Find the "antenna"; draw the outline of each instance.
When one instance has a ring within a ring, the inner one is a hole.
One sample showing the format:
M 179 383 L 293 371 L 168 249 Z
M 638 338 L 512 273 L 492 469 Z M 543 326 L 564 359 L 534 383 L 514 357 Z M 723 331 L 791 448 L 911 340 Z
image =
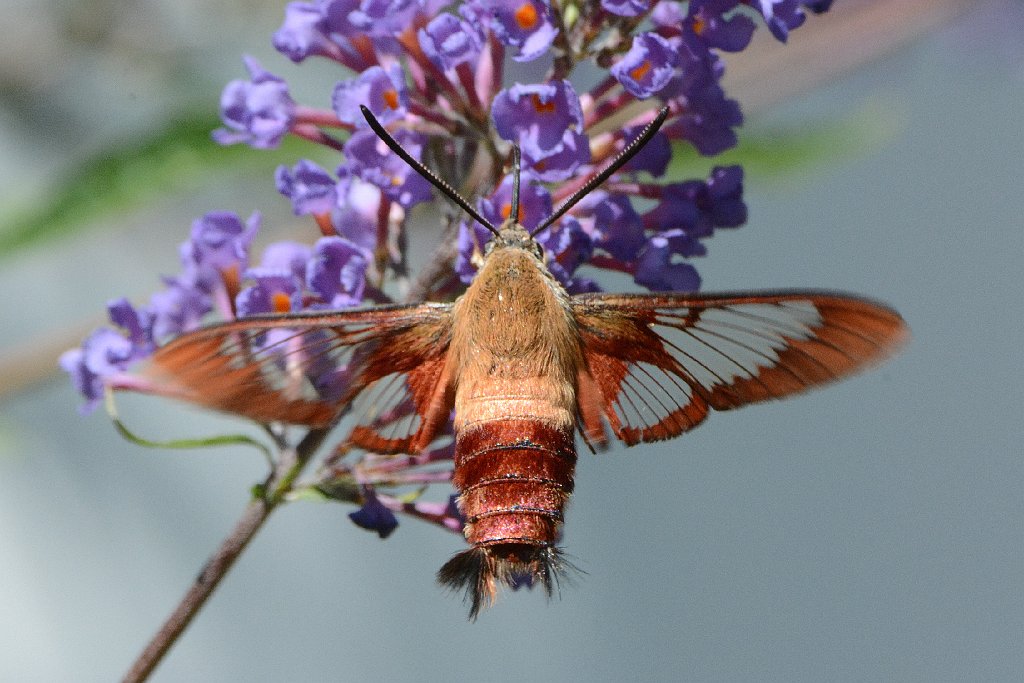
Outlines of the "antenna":
M 512 192 L 510 218 L 513 225 L 519 224 L 520 202 L 520 183 L 521 161 L 521 152 L 518 145 L 513 145 L 512 151 L 513 157 L 512 171 L 513 175 L 513 185 Z
M 366 106 L 360 105 L 361 112 L 372 130 L 388 147 L 406 163 L 447 197 L 470 215 L 475 220 L 495 235 L 499 234 L 498 229 L 481 215 L 475 208 L 447 183 L 404 150 L 400 145 L 385 129 Z M 518 190 L 518 162 L 516 162 L 516 173 L 513 211 L 518 212 L 517 198 Z M 518 149 L 515 157 L 518 161 Z
M 603 171 L 595 175 L 583 186 L 561 203 L 548 218 L 543 221 L 530 233 L 531 237 L 535 236 L 560 218 L 585 196 L 606 180 L 639 152 L 661 127 L 669 113 L 669 106 L 664 106 L 659 111 L 656 117 L 641 131 L 639 135 L 616 156 Z

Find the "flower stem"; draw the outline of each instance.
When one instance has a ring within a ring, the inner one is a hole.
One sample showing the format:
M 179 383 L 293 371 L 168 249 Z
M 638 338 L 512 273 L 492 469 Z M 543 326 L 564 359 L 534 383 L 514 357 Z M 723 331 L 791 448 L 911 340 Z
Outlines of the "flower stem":
M 124 683 L 138 683 L 147 679 L 191 622 L 270 515 L 290 490 L 295 480 L 308 463 L 328 433 L 329 429 L 316 429 L 309 431 L 295 449 L 286 449 L 269 479 L 264 494 L 251 500 L 233 529 L 210 558 L 174 610 L 135 661 L 123 679 Z

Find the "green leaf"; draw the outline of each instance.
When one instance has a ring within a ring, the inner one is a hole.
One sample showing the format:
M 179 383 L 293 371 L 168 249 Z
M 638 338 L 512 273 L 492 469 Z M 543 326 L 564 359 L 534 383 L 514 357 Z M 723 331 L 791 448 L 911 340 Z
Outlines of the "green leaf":
M 105 404 L 106 410 L 116 429 L 121 436 L 130 442 L 143 447 L 166 449 L 191 449 L 224 446 L 249 445 L 257 449 L 262 453 L 269 464 L 273 468 L 273 457 L 266 445 L 246 435 L 240 434 L 219 435 L 210 437 L 168 440 L 164 441 L 149 440 L 139 436 L 132 432 L 120 421 L 116 409 L 113 390 L 108 387 L 105 390 Z
M 421 497 L 428 489 L 430 485 L 423 485 L 414 491 L 412 491 L 398 497 L 399 501 L 405 504 L 409 504 L 413 503 Z
M 340 476 L 328 481 L 320 482 L 309 488 L 316 491 L 326 499 L 358 504 L 362 504 L 363 500 L 362 489 L 352 476 Z M 313 499 L 312 496 L 308 499 Z

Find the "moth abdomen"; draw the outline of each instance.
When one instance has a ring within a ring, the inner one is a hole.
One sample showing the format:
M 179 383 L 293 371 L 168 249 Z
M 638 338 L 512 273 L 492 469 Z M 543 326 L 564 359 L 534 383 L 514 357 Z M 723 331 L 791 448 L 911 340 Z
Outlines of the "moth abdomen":
M 472 603 L 471 618 L 485 605 L 492 601 L 498 582 L 513 586 L 523 583 L 540 583 L 550 594 L 553 585 L 557 554 L 555 544 L 572 489 L 576 455 L 573 430 L 549 425 L 542 420 L 514 419 L 477 423 L 457 435 L 453 482 L 460 494 L 460 507 L 466 519 L 464 534 L 472 548 L 453 557 L 439 572 L 439 581 L 450 588 L 465 590 Z
M 554 427 L 540 420 L 516 419 L 479 423 L 457 434 L 453 483 L 459 492 L 461 508 L 466 520 L 465 537 L 474 546 L 508 542 L 542 545 L 553 545 L 562 518 L 565 505 L 572 490 L 576 457 L 573 430 Z

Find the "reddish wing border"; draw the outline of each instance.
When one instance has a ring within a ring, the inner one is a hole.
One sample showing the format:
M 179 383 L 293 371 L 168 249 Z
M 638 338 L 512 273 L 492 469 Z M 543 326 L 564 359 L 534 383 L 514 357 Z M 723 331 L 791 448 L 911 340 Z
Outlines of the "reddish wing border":
M 579 381 L 581 421 L 588 440 L 598 432 L 595 415 L 599 410 L 618 438 L 630 445 L 674 437 L 704 421 L 710 408 L 724 410 L 759 401 L 784 397 L 839 379 L 871 365 L 890 355 L 909 335 L 903 319 L 886 305 L 850 295 L 825 291 L 795 290 L 714 294 L 591 294 L 575 296 L 572 306 L 580 331 L 587 366 Z

